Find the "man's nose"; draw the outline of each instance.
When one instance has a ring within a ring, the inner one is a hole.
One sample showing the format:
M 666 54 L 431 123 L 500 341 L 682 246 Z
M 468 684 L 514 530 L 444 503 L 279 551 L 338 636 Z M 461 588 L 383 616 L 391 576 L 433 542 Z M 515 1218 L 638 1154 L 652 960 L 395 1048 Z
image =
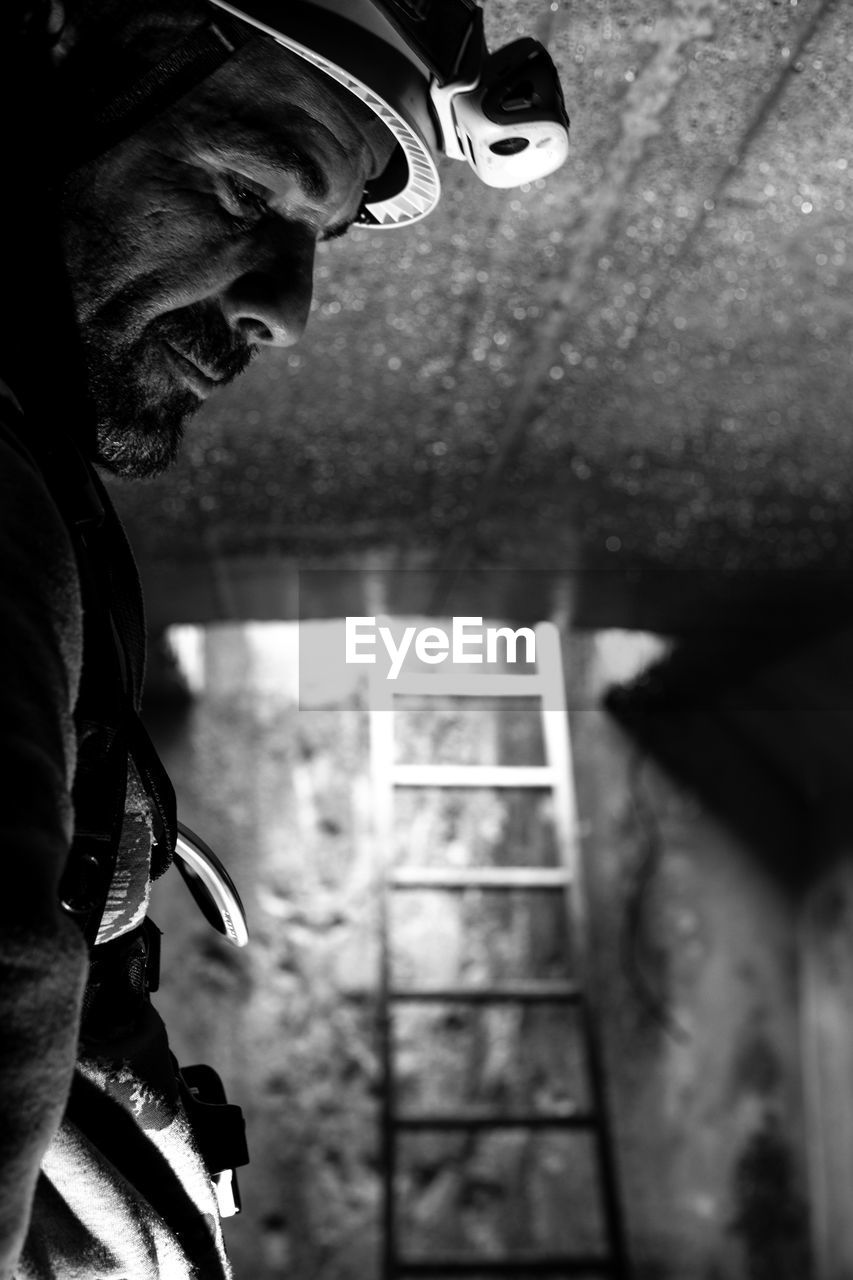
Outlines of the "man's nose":
M 298 342 L 306 327 L 312 297 L 314 262 L 316 242 L 311 231 L 291 225 L 277 228 L 248 268 L 235 279 L 222 296 L 223 313 L 230 326 L 250 343 L 286 347 Z

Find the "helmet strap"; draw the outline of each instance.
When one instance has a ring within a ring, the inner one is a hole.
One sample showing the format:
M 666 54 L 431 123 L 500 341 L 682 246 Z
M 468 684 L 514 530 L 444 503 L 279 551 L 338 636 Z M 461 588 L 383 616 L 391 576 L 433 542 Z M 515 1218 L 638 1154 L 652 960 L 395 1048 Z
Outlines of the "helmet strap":
M 170 107 L 227 61 L 254 33 L 244 24 L 232 21 L 223 14 L 208 21 L 190 33 L 164 57 L 129 86 L 105 103 L 98 104 L 84 121 L 77 119 L 66 149 L 66 172 L 73 172 L 100 156 L 147 124 L 151 119 Z

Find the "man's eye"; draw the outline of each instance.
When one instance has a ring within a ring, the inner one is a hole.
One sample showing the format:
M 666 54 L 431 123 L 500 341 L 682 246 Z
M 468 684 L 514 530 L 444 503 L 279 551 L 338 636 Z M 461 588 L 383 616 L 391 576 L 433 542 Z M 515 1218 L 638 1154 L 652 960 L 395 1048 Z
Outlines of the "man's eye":
M 267 192 L 262 188 L 243 178 L 228 175 L 225 184 L 228 198 L 229 212 L 238 217 L 250 217 L 258 219 L 267 215 L 269 211 L 267 200 Z

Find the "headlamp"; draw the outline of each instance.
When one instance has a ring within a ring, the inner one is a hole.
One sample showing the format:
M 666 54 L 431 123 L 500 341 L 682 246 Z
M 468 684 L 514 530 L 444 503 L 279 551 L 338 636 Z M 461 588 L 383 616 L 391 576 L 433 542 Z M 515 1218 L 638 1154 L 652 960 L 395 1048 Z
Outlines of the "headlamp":
M 373 227 L 387 227 L 418 221 L 433 210 L 441 193 L 436 158 L 440 155 L 467 161 L 484 183 L 495 188 L 512 188 L 554 172 L 567 158 L 569 122 L 556 70 L 545 48 L 534 39 L 524 37 L 490 55 L 486 47 L 481 8 L 471 0 L 210 0 L 218 8 L 261 31 L 341 84 L 369 107 L 383 122 L 398 144 L 387 168 L 366 190 L 359 221 Z

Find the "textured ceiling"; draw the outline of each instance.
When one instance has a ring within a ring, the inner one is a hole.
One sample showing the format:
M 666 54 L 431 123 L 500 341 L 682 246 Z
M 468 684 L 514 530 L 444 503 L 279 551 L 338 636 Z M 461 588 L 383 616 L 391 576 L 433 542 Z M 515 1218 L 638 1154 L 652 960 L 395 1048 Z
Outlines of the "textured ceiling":
M 557 176 L 509 194 L 486 190 L 463 165 L 444 164 L 444 199 L 436 214 L 407 232 L 356 232 L 321 249 L 310 334 L 296 351 L 269 353 L 192 424 L 180 467 L 153 486 L 122 486 L 119 496 L 144 562 L 246 552 L 312 555 L 400 545 L 441 562 L 618 569 L 650 565 L 678 571 L 843 569 L 851 565 L 853 434 L 851 430 L 851 171 L 853 167 L 853 6 L 840 0 L 588 0 L 584 3 L 488 0 L 485 13 L 492 45 L 529 33 L 546 41 L 559 67 L 572 120 L 573 156 Z

